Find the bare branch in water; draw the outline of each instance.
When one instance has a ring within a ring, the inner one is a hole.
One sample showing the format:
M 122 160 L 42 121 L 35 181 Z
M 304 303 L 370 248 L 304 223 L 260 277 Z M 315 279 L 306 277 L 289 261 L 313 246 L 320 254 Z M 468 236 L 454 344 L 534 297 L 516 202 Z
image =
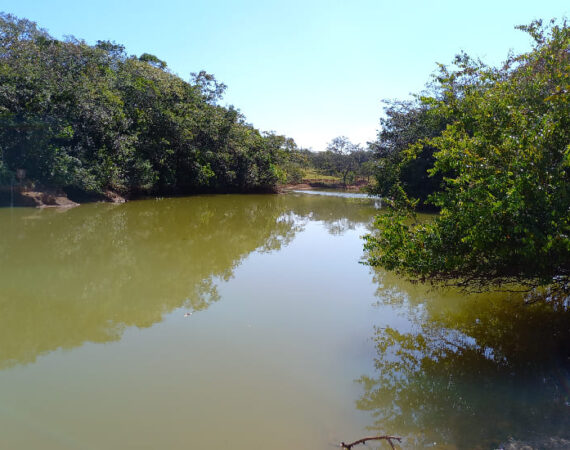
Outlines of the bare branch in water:
M 359 444 L 363 444 L 367 441 L 374 440 L 387 440 L 393 450 L 395 448 L 392 440 L 397 440 L 395 441 L 401 442 L 401 438 L 394 436 L 385 435 L 383 436 L 379 436 L 365 437 L 363 438 L 348 444 L 341 442 L 341 447 L 350 450 L 354 446 Z

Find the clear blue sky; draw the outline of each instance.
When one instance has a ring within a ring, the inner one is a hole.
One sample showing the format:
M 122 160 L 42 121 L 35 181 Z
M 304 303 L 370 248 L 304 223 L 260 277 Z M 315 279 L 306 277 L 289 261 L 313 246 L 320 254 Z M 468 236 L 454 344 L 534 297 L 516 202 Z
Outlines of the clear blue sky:
M 302 146 L 322 150 L 333 137 L 343 135 L 363 144 L 375 137 L 381 112 L 381 99 L 406 97 L 424 87 L 437 62 L 447 63 L 461 50 L 495 64 L 505 59 L 509 49 L 519 52 L 528 50 L 530 42 L 524 33 L 514 30 L 515 25 L 528 23 L 533 20 L 568 17 L 570 2 L 559 0 L 484 0 L 475 2 L 439 0 L 304 0 L 158 0 L 102 0 L 81 2 L 77 0 L 1 0 L 0 10 L 33 20 L 57 38 L 70 34 L 91 44 L 98 40 L 111 40 L 125 45 L 129 54 L 151 53 L 166 61 L 173 72 L 187 80 L 190 73 L 204 69 L 229 86 L 223 102 L 237 106 L 255 126 L 263 130 L 271 130 L 291 136 Z

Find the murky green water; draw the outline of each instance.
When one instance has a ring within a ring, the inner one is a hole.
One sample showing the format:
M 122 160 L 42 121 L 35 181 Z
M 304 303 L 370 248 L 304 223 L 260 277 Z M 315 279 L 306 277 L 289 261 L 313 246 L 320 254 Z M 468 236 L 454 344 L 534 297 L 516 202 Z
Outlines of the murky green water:
M 131 202 L 123 205 L 90 204 L 67 211 L 0 208 L 0 449 L 327 449 L 377 431 L 405 436 L 403 448 L 481 448 L 491 448 L 511 437 L 527 440 L 570 433 L 569 369 L 570 321 L 569 313 L 538 305 L 522 308 L 519 297 L 481 296 L 465 298 L 456 292 L 434 293 L 358 263 L 362 255 L 362 239 L 376 210 L 374 200 L 293 193 L 279 196 L 211 196 Z

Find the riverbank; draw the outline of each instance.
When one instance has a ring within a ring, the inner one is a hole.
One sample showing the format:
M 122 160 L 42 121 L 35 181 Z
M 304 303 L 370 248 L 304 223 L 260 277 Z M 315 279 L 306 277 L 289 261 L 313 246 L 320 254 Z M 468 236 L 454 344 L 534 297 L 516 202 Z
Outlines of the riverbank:
M 111 190 L 107 190 L 100 194 L 88 194 L 83 192 L 70 190 L 66 192 L 62 189 L 52 188 L 42 188 L 35 186 L 23 185 L 25 186 L 0 186 L 0 207 L 11 207 L 60 208 L 70 208 L 78 206 L 85 203 L 92 203 L 99 202 L 120 204 L 132 200 L 161 197 L 183 197 L 202 194 L 226 194 L 233 193 L 237 194 L 260 193 L 277 194 L 283 190 L 279 187 L 264 189 L 253 189 L 246 192 L 229 192 L 207 191 L 177 193 L 171 192 L 157 192 L 153 193 L 143 192 L 130 193 L 123 195 Z
M 131 194 L 127 196 L 108 190 L 101 194 L 91 195 L 79 192 L 67 192 L 61 189 L 53 188 L 45 188 L 26 186 L 1 186 L 0 191 L 0 207 L 11 207 L 60 208 L 72 208 L 85 203 L 102 202 L 119 204 L 131 200 L 158 196 L 163 197 L 177 197 L 182 195 L 173 193 L 167 194 L 159 193 L 152 195 L 145 193 Z M 340 189 L 350 192 L 365 192 L 368 182 L 362 181 L 350 185 L 334 182 L 313 181 L 294 184 L 281 185 L 272 190 L 266 190 L 262 192 L 277 194 L 295 190 L 334 189 Z M 200 193 L 189 193 L 181 196 L 195 195 Z M 259 194 L 262 191 L 254 191 Z M 219 194 L 221 192 L 212 192 Z
M 92 196 L 70 195 L 61 189 L 49 188 L 42 188 L 23 186 L 14 186 L 12 187 L 0 187 L 0 207 L 5 207 L 9 206 L 20 207 L 53 208 L 72 208 L 78 206 L 82 203 L 93 202 L 99 201 L 113 203 L 124 203 L 126 198 L 113 191 L 107 191 L 100 195 Z
M 33 189 L 17 186 L 11 187 L 0 187 L 0 207 L 7 207 L 11 206 L 18 207 L 30 207 L 45 208 L 49 207 L 72 208 L 80 204 L 71 200 L 64 191 L 56 189 Z
M 301 190 L 324 189 L 342 189 L 347 191 L 356 192 L 365 192 L 367 187 L 370 185 L 367 182 L 362 180 L 350 185 L 345 185 L 341 183 L 337 182 L 313 181 L 305 181 L 301 183 L 293 184 L 289 184 L 283 185 L 279 187 L 279 191 Z

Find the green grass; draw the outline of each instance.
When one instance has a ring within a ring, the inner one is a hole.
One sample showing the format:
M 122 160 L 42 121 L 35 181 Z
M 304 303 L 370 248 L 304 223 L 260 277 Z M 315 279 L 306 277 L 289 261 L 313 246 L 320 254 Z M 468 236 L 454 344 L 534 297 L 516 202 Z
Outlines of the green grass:
M 336 176 L 325 175 L 320 173 L 313 169 L 302 169 L 303 173 L 303 182 L 306 183 L 318 181 L 322 182 L 335 183 L 339 183 L 342 181 L 340 177 Z

